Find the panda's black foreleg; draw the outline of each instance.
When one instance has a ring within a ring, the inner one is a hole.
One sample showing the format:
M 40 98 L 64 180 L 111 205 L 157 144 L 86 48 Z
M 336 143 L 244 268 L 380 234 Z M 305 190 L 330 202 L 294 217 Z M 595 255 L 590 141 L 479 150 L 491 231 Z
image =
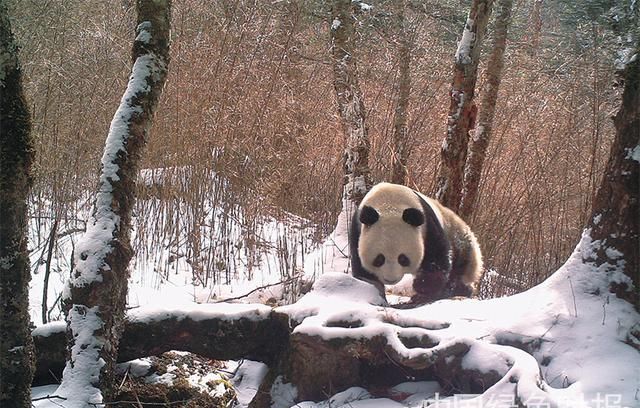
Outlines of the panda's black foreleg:
M 413 283 L 413 288 L 416 293 L 415 298 L 416 300 L 425 301 L 434 301 L 447 296 L 445 295 L 448 272 L 431 264 L 428 270 L 420 269 L 414 278 Z
M 447 285 L 447 289 L 448 297 L 454 297 L 458 296 L 467 297 L 472 297 L 474 291 L 472 286 L 467 284 L 463 282 L 459 279 L 452 279 Z
M 418 274 L 414 277 L 413 286 L 416 293 L 415 299 L 422 302 L 425 301 L 431 302 L 436 300 L 460 296 L 467 297 L 471 297 L 474 292 L 472 286 L 464 282 L 460 271 L 455 269 L 450 271 L 443 270 L 432 266 L 428 271 L 420 270 Z

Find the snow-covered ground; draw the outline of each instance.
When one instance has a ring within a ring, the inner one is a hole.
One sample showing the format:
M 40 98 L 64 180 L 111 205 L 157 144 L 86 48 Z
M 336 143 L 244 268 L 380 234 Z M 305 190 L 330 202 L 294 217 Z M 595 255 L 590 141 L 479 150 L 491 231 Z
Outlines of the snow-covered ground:
M 436 382 L 399 383 L 391 391 L 391 398 L 377 398 L 364 388 L 354 387 L 337 394 L 325 401 L 294 403 L 296 388 L 280 381 L 272 390 L 276 407 L 334 408 L 339 407 L 515 407 L 518 401 L 531 407 L 588 408 L 640 408 L 640 316 L 630 304 L 609 293 L 609 282 L 626 280 L 614 264 L 596 268 L 581 261 L 595 246 L 586 233 L 567 263 L 543 283 L 523 293 L 504 298 L 484 300 L 445 300 L 413 309 L 389 309 L 372 286 L 344 274 L 348 269 L 346 226 L 349 214 L 342 213 L 335 231 L 323 245 L 298 260 L 305 274 L 317 277 L 313 290 L 295 304 L 277 308 L 300 322 L 295 331 L 329 338 L 337 336 L 368 337 L 382 334 L 402 359 L 422 358 L 435 349 L 406 347 L 399 335 L 427 335 L 438 342 L 435 350 L 457 342 L 466 344 L 470 349 L 463 359 L 463 368 L 498 372 L 503 379 L 481 395 L 444 395 Z M 191 313 L 207 305 L 194 307 L 194 302 L 204 303 L 240 294 L 281 279 L 278 266 L 264 267 L 279 260 L 276 254 L 265 252 L 261 270 L 253 273 L 254 280 L 239 278 L 228 285 L 199 286 L 192 283 L 190 265 L 177 263 L 169 277 L 149 275 L 150 266 L 138 259 L 133 262 L 129 301 L 130 305 L 141 307 L 133 313 L 143 319 L 148 310 L 176 310 Z M 239 366 L 231 365 L 241 407 L 249 403 L 266 371 L 264 364 L 245 362 Z M 39 321 L 43 271 L 32 282 L 32 313 L 35 323 Z M 409 294 L 412 281 L 408 277 L 386 296 L 391 303 Z M 281 288 L 275 287 L 253 293 L 243 301 L 258 302 L 281 295 Z M 55 272 L 50 285 L 50 305 L 62 286 L 62 273 Z M 274 234 L 265 236 L 265 240 L 278 236 L 287 227 L 270 220 L 271 226 L 263 229 Z M 337 327 L 327 322 L 355 320 L 362 323 L 353 328 Z M 68 253 L 73 245 L 73 235 L 60 241 L 60 253 Z M 34 388 L 34 397 L 52 394 L 56 389 L 49 386 Z M 61 401 L 38 401 L 38 407 L 65 406 Z M 525 341 L 530 347 L 529 353 L 510 346 Z M 159 251 L 168 251 L 159 256 L 165 263 L 172 254 L 163 246 Z M 55 258 L 59 269 L 64 270 L 65 255 Z M 265 314 L 268 308 L 261 306 L 255 309 Z M 41 251 L 34 251 L 34 261 Z
M 304 258 L 312 246 L 313 229 L 306 220 L 290 215 L 284 221 L 266 217 L 256 223 L 248 234 L 241 207 L 227 205 L 207 196 L 197 210 L 202 219 L 197 228 L 200 238 L 201 260 L 207 258 L 218 270 L 207 279 L 194 272 L 193 249 L 187 238 L 194 233 L 192 210 L 188 204 L 177 205 L 182 211 L 172 219 L 175 232 L 164 235 L 158 225 L 164 226 L 172 216 L 162 210 L 163 206 L 158 198 L 150 197 L 138 202 L 137 208 L 145 208 L 145 214 L 152 214 L 144 218 L 134 216 L 133 246 L 138 250 L 130 265 L 128 304 L 129 308 L 186 305 L 197 303 L 209 303 L 242 296 L 251 292 L 257 288 L 288 280 L 302 274 L 303 270 L 309 271 L 308 279 L 322 272 L 322 268 L 302 267 L 315 260 Z M 57 230 L 58 238 L 52 251 L 51 270 L 48 286 L 47 307 L 51 320 L 62 319 L 59 298 L 64 288 L 65 281 L 70 274 L 72 253 L 77 246 L 90 211 L 89 199 L 77 205 L 78 211 L 60 223 Z M 31 219 L 29 236 L 33 277 L 30 292 L 31 321 L 37 326 L 43 324 L 42 307 L 49 233 L 52 225 L 51 203 L 44 201 L 33 205 L 32 213 L 39 214 Z M 265 303 L 272 299 L 277 301 L 295 299 L 295 293 L 290 293 L 293 285 L 274 285 L 244 297 L 242 301 Z M 164 177 L 180 177 L 186 180 L 194 176 L 188 169 L 172 169 L 167 173 L 163 169 L 143 170 L 141 178 L 145 183 L 161 183 Z M 157 231 L 156 242 L 142 242 L 137 239 L 140 230 L 148 231 L 143 239 L 148 239 L 149 231 Z M 225 188 L 224 183 L 211 187 L 214 196 L 216 188 Z M 249 249 L 248 241 L 260 243 Z M 215 173 L 209 178 L 216 184 Z

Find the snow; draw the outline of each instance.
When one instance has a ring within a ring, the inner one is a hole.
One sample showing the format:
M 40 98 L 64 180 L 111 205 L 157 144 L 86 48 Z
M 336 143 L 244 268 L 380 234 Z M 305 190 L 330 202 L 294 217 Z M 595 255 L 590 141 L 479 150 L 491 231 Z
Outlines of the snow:
M 636 145 L 633 149 L 628 149 L 626 158 L 629 159 L 633 160 L 637 162 L 640 162 L 640 145 Z
M 462 368 L 472 370 L 483 372 L 497 371 L 502 377 L 506 374 L 514 362 L 498 350 L 481 343 L 478 343 L 473 345 L 464 357 L 462 363 Z
M 113 187 L 112 182 L 119 181 L 117 160 L 119 155 L 126 154 L 126 140 L 129 135 L 129 124 L 134 114 L 142 112 L 142 107 L 134 104 L 134 98 L 140 94 L 149 91 L 149 78 L 153 75 L 157 75 L 161 68 L 156 56 L 151 53 L 137 58 L 134 64 L 127 88 L 118 108 L 112 120 L 106 141 L 103 155 L 101 160 L 102 168 L 94 212 L 87 225 L 87 230 L 79 242 L 75 252 L 75 270 L 70 279 L 69 285 L 76 287 L 83 287 L 95 281 L 102 281 L 101 269 L 108 270 L 109 266 L 105 262 L 106 255 L 113 249 L 109 244 L 113 238 L 119 225 L 120 217 L 112 210 L 113 194 Z M 66 290 L 65 299 L 69 296 L 70 292 Z
M 169 386 L 173 386 L 174 381 L 177 377 L 173 374 L 171 374 L 171 366 L 167 366 L 167 372 L 163 374 L 159 375 L 155 373 L 148 376 L 145 380 L 145 382 L 150 383 L 154 383 L 163 384 Z
M 110 269 L 105 257 L 114 249 L 110 245 L 119 228 L 120 218 L 113 208 L 113 182 L 120 181 L 118 157 L 127 154 L 126 146 L 130 131 L 129 126 L 134 115 L 143 112 L 136 99 L 150 90 L 150 80 L 160 74 L 164 68 L 163 63 L 154 53 L 148 53 L 135 59 L 125 93 L 111 122 L 101 161 L 102 166 L 93 214 L 87 223 L 86 231 L 76 246 L 74 259 L 75 269 L 70 277 L 63 293 L 65 299 L 70 299 L 72 287 L 83 287 L 103 280 L 102 272 Z M 75 341 L 70 353 L 71 357 L 64 370 L 63 381 L 56 393 L 66 398 L 65 407 L 86 407 L 88 403 L 102 403 L 102 394 L 98 387 L 101 369 L 106 363 L 98 356 L 105 345 L 103 339 L 96 334 L 103 326 L 99 308 L 73 304 L 68 316 L 69 329 Z M 150 34 L 151 24 L 147 22 L 138 26 L 140 41 Z
M 138 26 L 136 30 L 138 34 L 136 37 L 135 41 L 146 43 L 149 43 L 152 37 L 151 35 L 151 31 L 152 25 L 150 21 L 142 21 Z
M 455 54 L 455 60 L 457 64 L 467 64 L 471 63 L 471 49 L 475 40 L 475 34 L 471 31 L 475 23 L 472 19 L 467 19 L 463 32 L 462 38 L 458 44 L 458 47 Z
M 63 375 L 64 380 L 57 390 L 55 394 L 68 399 L 63 405 L 68 408 L 84 408 L 88 403 L 102 403 L 102 394 L 97 386 L 100 372 L 105 363 L 98 355 L 99 351 L 104 345 L 102 340 L 98 337 L 94 337 L 94 333 L 102 328 L 103 322 L 98 316 L 98 307 L 88 308 L 81 305 L 74 305 L 69 313 L 70 328 L 75 339 L 75 343 L 71 350 L 71 354 L 75 368 L 67 364 L 64 370 Z
M 32 331 L 32 335 L 42 337 L 48 337 L 53 334 L 57 334 L 66 330 L 67 325 L 65 321 L 55 321 L 48 324 L 37 327 Z
M 291 407 L 296 406 L 295 401 L 298 393 L 296 387 L 289 383 L 284 383 L 282 376 L 278 376 L 274 381 L 270 391 L 273 403 L 271 408 L 284 407 L 282 406 Z
M 630 304 L 609 293 L 608 286 L 611 281 L 632 283 L 620 270 L 623 260 L 617 250 L 590 238 L 587 230 L 573 254 L 557 272 L 540 285 L 520 294 L 498 299 L 444 300 L 412 309 L 388 308 L 384 299 L 372 285 L 355 279 L 348 274 L 348 225 L 355 207 L 347 199 L 336 228 L 325 244 L 305 258 L 305 275 L 317 276 L 313 289 L 295 304 L 278 307 L 275 311 L 288 314 L 295 325 L 294 332 L 320 336 L 325 339 L 340 337 L 365 338 L 381 336 L 403 360 L 422 361 L 453 344 L 462 344 L 470 348 L 462 360 L 462 369 L 498 374 L 502 379 L 480 395 L 444 395 L 436 382 L 402 383 L 392 389 L 393 400 L 375 396 L 363 388 L 353 387 L 319 402 L 301 402 L 295 406 L 311 408 L 340 407 L 509 407 L 515 405 L 515 397 L 536 407 L 555 406 L 559 408 L 607 408 L 640 407 L 640 352 L 628 344 L 639 344 L 631 329 L 640 325 L 640 317 Z M 156 299 L 128 312 L 133 321 L 146 321 L 169 318 L 207 319 L 216 317 L 261 319 L 273 311 L 269 306 L 250 304 L 195 304 L 193 294 L 177 299 L 149 287 L 142 295 L 134 285 L 130 298 Z M 263 364 L 245 361 L 238 365 L 233 381 L 238 391 L 239 407 L 247 406 L 268 370 Z M 273 386 L 274 408 L 294 406 L 297 391 L 281 377 Z M 98 327 L 99 321 L 92 318 L 93 310 L 83 310 L 83 319 L 71 319 L 84 327 L 73 327 L 82 336 Z M 386 296 L 391 302 L 411 296 L 411 277 L 407 277 Z M 614 264 L 593 265 L 583 262 L 603 246 Z M 65 391 L 85 393 L 98 399 L 89 382 L 78 381 Z M 35 329 L 34 334 L 47 335 L 64 330 L 66 323 L 60 322 Z M 131 364 L 130 370 L 143 373 L 149 369 L 143 359 Z M 403 343 L 403 338 L 422 339 L 423 347 L 409 347 Z M 46 401 L 35 402 L 37 407 L 74 406 L 67 401 L 54 400 L 59 405 L 46 405 Z M 34 388 L 34 395 L 61 394 L 49 388 Z M 173 374 L 169 373 L 154 380 L 170 381 Z M 185 285 L 179 289 L 187 293 L 194 288 Z M 194 384 L 201 380 L 192 378 Z
M 464 92 L 460 90 L 452 89 L 451 92 L 451 97 L 459 102 L 458 103 L 455 112 L 449 115 L 447 121 L 447 137 L 443 140 L 441 148 L 442 152 L 448 150 L 450 144 L 453 136 L 453 130 L 457 124 L 463 109 L 465 98 Z
M 352 3 L 357 5 L 360 9 L 362 11 L 371 11 L 373 8 L 373 6 L 369 4 L 363 2 L 359 0 L 352 0 Z
M 315 403 L 310 401 L 299 403 L 297 407 L 304 408 L 320 408 L 349 407 L 354 407 L 361 406 L 358 402 L 363 400 L 367 401 L 371 400 L 372 396 L 366 389 L 359 387 L 352 387 L 344 391 L 336 394 L 326 401 Z M 382 407 L 383 406 L 393 407 L 394 402 L 389 400 L 379 400 L 378 405 Z M 384 403 L 387 405 L 379 405 L 379 403 Z M 374 405 L 366 405 L 369 406 L 376 406 Z M 399 407 L 401 405 L 395 404 Z
M 638 54 L 636 53 L 634 48 L 628 46 L 620 48 L 616 51 L 617 55 L 616 60 L 615 58 L 614 64 L 615 68 L 619 71 L 623 71 L 628 65 L 636 60 Z
M 143 377 L 149 374 L 152 367 L 150 358 L 142 358 L 119 364 L 118 365 L 118 370 L 122 372 L 129 372 L 132 376 L 137 377 Z
M 127 317 L 130 322 L 137 323 L 146 323 L 173 318 L 181 320 L 187 317 L 195 321 L 200 321 L 208 319 L 238 320 L 242 318 L 252 320 L 260 320 L 265 318 L 270 314 L 272 309 L 266 305 L 258 304 L 238 304 L 220 303 L 218 304 L 194 304 L 177 307 L 168 307 L 164 308 L 156 307 L 151 307 L 135 309 L 128 313 Z
M 236 391 L 236 398 L 238 402 L 238 408 L 243 408 L 247 407 L 258 391 L 261 383 L 268 371 L 268 367 L 264 363 L 247 360 L 243 360 L 240 364 L 238 364 L 233 377 L 231 381 Z
M 245 214 L 241 208 L 224 204 L 217 197 L 224 196 L 219 189 L 228 188 L 227 183 L 211 171 L 207 176 L 211 183 L 211 192 L 197 210 L 202 212 L 204 225 L 200 229 L 202 251 L 210 251 L 215 254 L 215 260 L 225 265 L 223 270 L 214 272 L 223 279 L 209 279 L 206 285 L 194 280 L 193 266 L 189 262 L 190 247 L 186 238 L 191 233 L 190 214 L 184 214 L 172 235 L 165 236 L 160 230 L 152 243 L 144 241 L 160 225 L 166 225 L 167 219 L 174 215 L 171 211 L 144 218 L 134 216 L 132 242 L 137 251 L 130 264 L 129 292 L 127 302 L 129 308 L 138 309 L 149 307 L 176 309 L 188 308 L 195 303 L 207 303 L 244 295 L 262 286 L 273 285 L 242 298 L 244 302 L 265 303 L 274 300 L 289 303 L 297 299 L 291 289 L 293 284 L 277 284 L 283 280 L 296 277 L 305 278 L 302 274 L 304 263 L 310 279 L 322 273 L 324 266 L 319 252 L 313 254 L 313 259 L 304 254 L 312 244 L 313 231 L 308 221 L 289 214 L 284 221 L 266 217 L 260 219 L 250 237 L 263 245 L 257 246 L 254 252 L 247 250 L 246 239 L 247 235 Z M 90 209 L 80 204 L 78 212 L 67 216 L 72 221 L 60 223 L 59 232 L 64 234 L 57 239 L 52 259 L 47 309 L 52 309 L 51 320 L 62 319 L 57 296 L 65 289 L 65 283 L 71 264 L 71 256 L 81 234 L 66 234 L 69 229 L 81 229 L 84 225 L 80 220 L 90 217 Z M 37 326 L 42 324 L 41 310 L 46 254 L 48 242 L 40 237 L 49 234 L 52 222 L 47 217 L 53 205 L 47 201 L 32 203 L 33 212 L 45 215 L 30 221 L 30 248 L 33 278 L 30 284 L 30 318 Z M 148 185 L 169 185 L 184 184 L 194 176 L 194 170 L 186 168 L 159 168 L 141 170 L 140 181 Z M 150 208 L 167 208 L 155 197 L 138 200 L 136 210 L 148 214 Z M 328 260 L 335 254 L 331 251 L 323 255 Z M 193 211 L 187 206 L 181 206 L 183 212 Z M 146 252 L 145 247 L 153 247 L 154 251 Z M 143 230 L 148 232 L 146 236 L 139 234 Z M 345 258 L 345 268 L 349 261 Z
M 336 227 L 333 231 L 320 247 L 307 256 L 305 260 L 304 267 L 305 274 L 313 278 L 328 273 L 348 273 L 350 269 L 348 232 L 352 216 L 356 210 L 356 206 L 352 201 L 348 199 L 348 191 L 345 185 L 342 202 L 342 209 L 338 217 Z
M 296 406 L 311 408 L 340 407 L 511 407 L 517 397 L 533 406 L 556 406 L 560 408 L 616 408 L 640 406 L 637 397 L 640 381 L 640 352 L 628 345 L 638 341 L 631 333 L 632 328 L 640 323 L 640 317 L 631 305 L 608 293 L 609 282 L 622 279 L 618 265 L 594 266 L 583 262 L 604 244 L 591 240 L 587 231 L 571 257 L 558 271 L 543 283 L 525 292 L 505 298 L 482 300 L 444 300 L 413 309 L 393 309 L 385 306 L 384 299 L 373 286 L 344 274 L 345 263 L 341 252 L 326 257 L 328 247 L 347 244 L 345 229 L 349 215 L 342 213 L 339 228 L 332 234 L 331 243 L 317 250 L 324 253 L 324 274 L 318 277 L 312 290 L 293 305 L 277 307 L 276 311 L 288 314 L 297 325 L 293 332 L 322 336 L 325 340 L 337 337 L 368 338 L 381 335 L 402 359 L 420 359 L 455 343 L 466 344 L 469 348 L 462 361 L 463 369 L 497 373 L 502 379 L 480 395 L 442 395 L 438 384 L 429 382 L 400 384 L 391 390 L 395 400 L 373 396 L 364 388 L 354 387 L 319 402 L 303 401 Z M 165 308 L 141 308 L 130 311 L 131 318 L 138 321 L 176 317 L 208 318 L 226 316 L 230 318 L 262 318 L 272 310 L 267 306 L 246 304 L 176 305 L 169 301 Z M 245 361 L 238 366 L 233 381 L 239 392 L 239 406 L 244 407 L 253 397 L 268 369 L 263 364 Z M 294 406 L 297 391 L 281 377 L 273 386 L 274 408 Z M 401 337 L 430 339 L 434 347 L 408 347 L 401 341 Z M 38 329 L 47 334 L 64 329 L 63 322 Z M 143 360 L 130 368 L 143 373 L 148 369 Z M 35 388 L 34 395 L 51 394 L 51 389 Z M 519 341 L 528 352 L 511 346 Z M 409 291 L 410 281 L 409 277 L 404 282 L 404 291 Z M 171 381 L 170 373 L 157 381 Z M 95 320 L 87 318 L 86 325 L 96 324 Z M 47 406 L 40 400 L 36 406 Z
M 32 406 L 35 408 L 48 408 L 64 406 L 59 403 L 63 401 L 53 396 L 56 396 L 57 385 L 44 385 L 46 386 L 32 387 Z

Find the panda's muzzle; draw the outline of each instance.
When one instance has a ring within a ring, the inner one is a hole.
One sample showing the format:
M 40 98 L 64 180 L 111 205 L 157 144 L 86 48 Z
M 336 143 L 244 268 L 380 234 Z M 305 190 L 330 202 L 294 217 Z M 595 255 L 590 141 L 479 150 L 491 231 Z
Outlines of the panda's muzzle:
M 384 284 L 387 285 L 394 285 L 398 283 L 398 282 L 402 279 L 400 278 L 393 280 L 388 280 L 384 278 L 383 277 Z

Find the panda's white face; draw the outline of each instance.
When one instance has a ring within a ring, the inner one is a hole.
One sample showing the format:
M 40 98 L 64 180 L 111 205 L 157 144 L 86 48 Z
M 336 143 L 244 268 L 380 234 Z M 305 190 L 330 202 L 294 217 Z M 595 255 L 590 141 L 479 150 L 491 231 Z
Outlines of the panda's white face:
M 425 218 L 418 199 L 413 191 L 406 187 L 383 183 L 381 187 L 376 186 L 364 199 L 360 207 L 359 219 L 362 225 L 358 245 L 358 252 L 362 265 L 366 270 L 379 278 L 382 283 L 390 285 L 398 283 L 405 274 L 415 274 L 420 266 L 424 256 Z

